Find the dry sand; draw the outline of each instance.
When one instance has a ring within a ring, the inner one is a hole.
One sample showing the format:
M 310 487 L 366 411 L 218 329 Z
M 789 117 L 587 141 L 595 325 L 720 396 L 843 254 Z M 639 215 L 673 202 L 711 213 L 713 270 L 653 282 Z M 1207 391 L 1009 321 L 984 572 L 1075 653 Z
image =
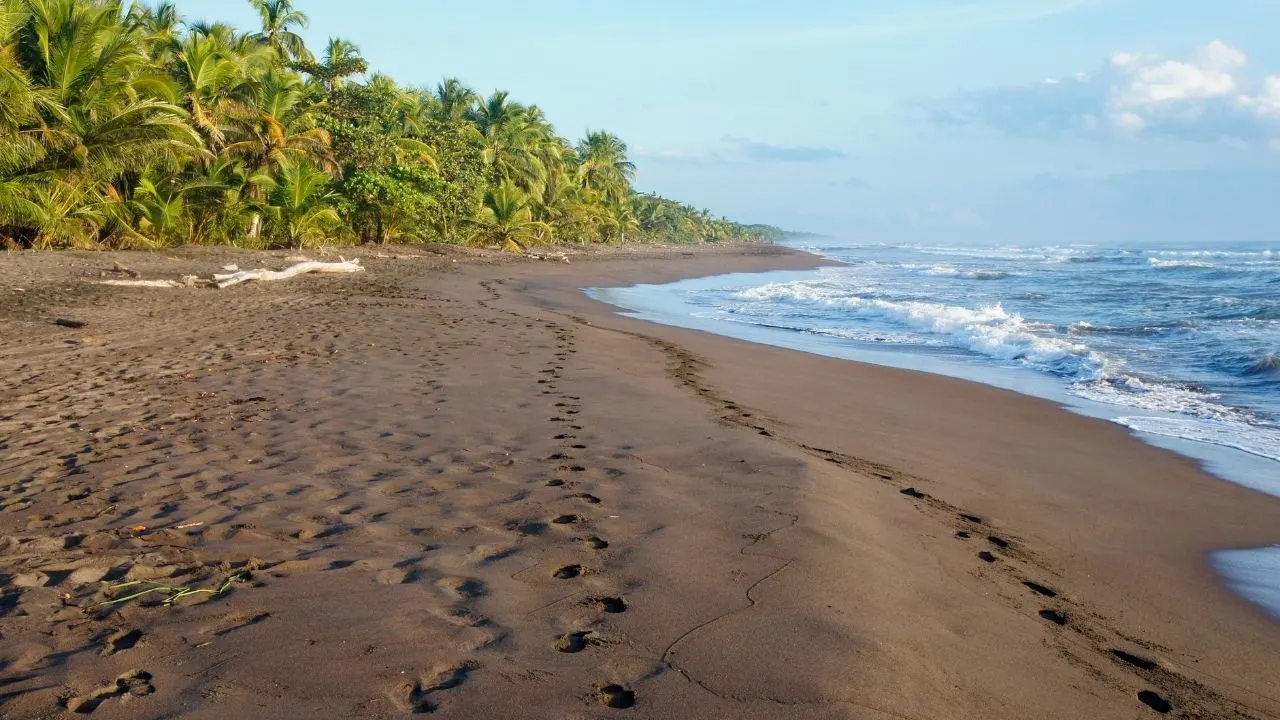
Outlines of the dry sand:
M 82 283 L 118 261 L 151 277 L 173 277 L 229 263 L 281 265 L 282 255 L 206 249 L 157 254 L 7 254 L 0 263 L 0 717 L 130 718 L 385 718 L 425 712 L 448 718 L 1145 718 L 1280 718 L 1280 624 L 1227 592 L 1206 564 L 1209 550 L 1280 541 L 1280 502 L 1210 477 L 1185 459 L 1141 444 L 1117 426 L 1072 415 L 1042 401 L 951 379 L 817 357 L 626 319 L 582 296 L 579 287 L 814 264 L 815 258 L 761 246 L 683 252 L 656 249 L 575 257 L 571 263 L 488 258 L 453 250 L 358 250 L 370 272 L 219 290 L 125 290 Z M 211 590 L 164 604 L 165 591 L 104 605 L 157 585 Z M 56 317 L 87 321 L 82 329 L 55 326 Z

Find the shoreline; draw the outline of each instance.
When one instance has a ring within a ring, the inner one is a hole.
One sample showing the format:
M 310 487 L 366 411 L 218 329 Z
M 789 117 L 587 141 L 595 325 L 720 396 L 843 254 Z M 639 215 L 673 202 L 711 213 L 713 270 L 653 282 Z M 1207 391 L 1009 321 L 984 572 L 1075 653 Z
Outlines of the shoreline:
M 1126 416 L 1142 409 L 1098 400 L 1073 392 L 1033 369 L 966 363 L 907 350 L 847 345 L 831 337 L 811 338 L 800 331 L 763 325 L 696 319 L 676 291 L 664 292 L 672 283 L 641 283 L 636 285 L 586 288 L 588 296 L 612 306 L 628 317 L 805 353 L 909 371 L 923 372 L 998 388 L 1049 401 L 1070 412 L 1124 426 L 1136 438 L 1149 445 L 1166 449 L 1198 462 L 1205 471 L 1225 481 L 1235 483 L 1273 497 L 1280 497 L 1280 459 L 1246 445 L 1211 439 L 1198 439 L 1149 430 L 1135 418 Z M 738 281 L 732 274 L 682 279 L 702 282 L 720 279 Z M 698 292 L 702 286 L 684 287 L 684 292 Z
M 787 351 L 910 373 L 922 373 L 1013 393 L 1020 396 L 1050 403 L 1064 412 L 1121 427 L 1136 441 L 1194 463 L 1199 470 L 1217 479 L 1273 499 L 1280 496 L 1269 484 L 1255 480 L 1249 476 L 1249 466 L 1230 466 L 1214 453 L 1223 449 L 1243 453 L 1251 460 L 1257 459 L 1247 451 L 1229 446 L 1208 445 L 1208 450 L 1196 447 L 1195 442 L 1140 432 L 1114 418 L 1109 406 L 1091 407 L 1089 403 L 1065 394 L 1038 393 L 1026 387 L 1025 383 L 999 383 L 991 373 L 985 379 L 974 373 L 968 376 L 947 371 L 931 364 L 880 362 L 853 354 L 838 354 L 745 336 L 719 332 L 705 324 L 682 324 L 673 317 L 669 322 L 656 311 L 646 311 L 625 305 L 621 299 L 605 298 L 594 292 L 666 284 L 645 282 L 630 285 L 584 288 L 583 293 L 593 301 L 611 308 L 615 314 L 640 321 Z M 1232 589 L 1237 596 L 1280 620 L 1280 584 L 1272 573 L 1280 568 L 1280 533 L 1275 543 L 1246 547 L 1233 546 L 1213 548 L 1206 554 L 1206 563 L 1216 574 L 1221 584 Z M 818 267 L 841 265 L 838 260 Z M 826 258 L 804 250 L 797 250 L 802 253 Z
M 23 480 L 0 515 L 4 584 L 2 673 L 19 674 L 0 710 L 12 717 L 38 717 L 131 667 L 153 674 L 154 695 L 101 701 L 101 717 L 177 712 L 189 715 L 398 717 L 427 707 L 446 717 L 547 715 L 610 717 L 627 700 L 645 717 L 775 717 L 780 702 L 792 717 L 1134 717 L 1168 701 L 1176 712 L 1223 718 L 1280 715 L 1278 624 L 1222 586 L 1206 564 L 1209 550 L 1274 543 L 1280 503 L 1214 478 L 1173 453 L 1148 446 L 1117 425 L 1073 415 L 1053 403 L 965 381 L 816 356 L 623 317 L 580 289 L 740 271 L 810 267 L 821 258 L 766 246 L 573 257 L 570 263 L 445 256 L 367 261 L 365 278 L 296 280 L 232 293 L 217 308 L 190 291 L 107 292 L 47 282 L 7 309 L 15 335 L 0 341 L 10 475 Z M 187 583 L 216 581 L 217 567 L 255 567 L 254 584 L 174 611 L 130 605 L 87 623 L 48 612 L 64 592 L 77 604 L 101 597 L 96 582 L 74 584 L 108 560 L 128 578 L 171 569 Z M 103 627 L 141 632 L 144 640 L 118 653 L 98 655 Z M 89 311 L 92 325 L 72 337 L 41 318 Z M 172 261 L 150 255 L 158 269 L 237 255 L 196 251 Z M 107 266 L 116 254 L 36 260 L 35 264 Z M 16 549 L 76 535 L 40 558 Z

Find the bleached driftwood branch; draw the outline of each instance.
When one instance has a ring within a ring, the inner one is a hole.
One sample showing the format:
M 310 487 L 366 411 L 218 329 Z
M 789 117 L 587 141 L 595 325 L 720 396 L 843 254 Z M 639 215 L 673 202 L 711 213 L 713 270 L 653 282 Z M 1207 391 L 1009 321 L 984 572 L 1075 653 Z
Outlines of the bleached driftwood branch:
M 123 287 L 171 288 L 183 287 L 183 283 L 172 280 L 102 280 L 98 284 L 103 285 Z
M 126 287 L 163 288 L 188 288 L 200 286 L 212 286 L 214 281 L 191 275 L 185 275 L 179 280 L 149 280 L 133 279 L 125 280 L 121 279 L 100 281 L 98 284 L 104 285 Z
M 248 281 L 274 281 L 288 279 L 302 274 L 313 273 L 353 273 L 365 270 L 359 263 L 359 259 L 348 261 L 343 259 L 339 262 L 323 262 L 313 261 L 301 262 L 280 271 L 261 269 L 243 271 L 227 274 L 215 274 L 213 278 L 215 286 L 220 289 Z
M 546 253 L 526 252 L 524 256 L 538 260 L 559 260 L 565 263 L 569 263 L 570 261 L 568 255 L 564 253 L 555 254 L 551 253 Z
M 212 286 L 220 289 L 248 281 L 272 281 L 288 279 L 302 274 L 313 273 L 351 273 L 363 271 L 359 259 L 348 261 L 340 257 L 340 262 L 319 262 L 309 260 L 297 263 L 280 271 L 261 269 L 239 271 L 234 265 L 223 268 L 238 271 L 224 274 L 214 274 L 211 279 L 188 275 L 184 276 L 179 280 L 165 280 L 120 279 L 100 280 L 97 284 L 122 287 L 165 288 L 186 288 Z

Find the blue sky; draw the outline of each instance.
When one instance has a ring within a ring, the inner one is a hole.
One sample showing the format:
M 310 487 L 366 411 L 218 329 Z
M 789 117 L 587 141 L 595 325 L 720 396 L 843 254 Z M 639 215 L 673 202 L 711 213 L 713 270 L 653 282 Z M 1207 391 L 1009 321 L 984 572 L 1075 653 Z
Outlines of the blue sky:
M 796 0 L 648 0 L 644 3 L 598 0 L 456 2 L 375 0 L 297 0 L 313 21 L 306 35 L 315 47 L 334 34 L 359 44 L 372 66 L 408 84 L 433 84 L 446 75 L 457 76 L 483 93 L 499 88 L 543 107 L 562 133 L 575 138 L 588 128 L 614 131 L 628 140 L 639 169 L 639 185 L 738 219 L 830 233 L 861 241 L 1205 243 L 1276 240 L 1280 219 L 1280 4 L 1270 0 Z M 183 14 L 251 26 L 255 16 L 236 0 L 177 0 Z

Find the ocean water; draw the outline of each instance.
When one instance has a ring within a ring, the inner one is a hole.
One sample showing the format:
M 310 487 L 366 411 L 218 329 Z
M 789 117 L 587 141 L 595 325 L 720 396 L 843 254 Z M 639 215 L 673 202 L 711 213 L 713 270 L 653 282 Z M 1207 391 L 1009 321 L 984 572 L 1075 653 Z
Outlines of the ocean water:
M 1218 476 L 1280 498 L 1280 244 L 1188 247 L 1104 247 L 1096 246 L 986 247 L 904 244 L 861 244 L 805 240 L 794 245 L 845 264 L 811 271 L 717 276 L 663 285 L 590 290 L 590 294 L 643 318 L 812 352 L 951 375 L 1052 399 L 1075 411 L 1123 424 L 1144 440 L 1193 457 Z M 1242 550 L 1212 559 L 1234 588 L 1280 615 L 1280 548 Z

